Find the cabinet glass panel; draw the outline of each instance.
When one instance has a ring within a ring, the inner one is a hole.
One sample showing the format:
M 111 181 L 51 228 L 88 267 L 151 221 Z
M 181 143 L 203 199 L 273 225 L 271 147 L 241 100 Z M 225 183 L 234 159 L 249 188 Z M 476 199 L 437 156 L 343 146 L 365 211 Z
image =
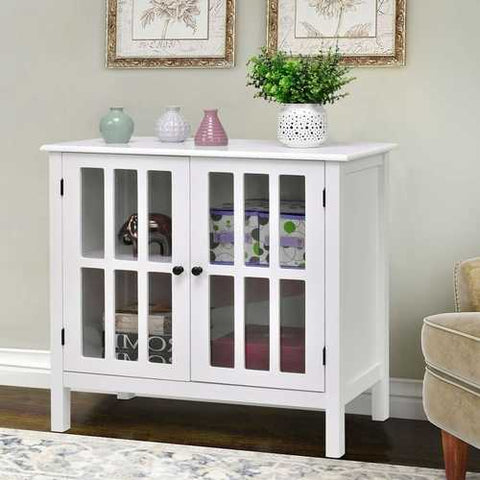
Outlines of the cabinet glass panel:
M 115 217 L 116 243 L 115 251 L 116 257 L 120 259 L 133 260 L 137 258 L 138 248 L 138 220 L 137 215 L 138 209 L 137 196 L 137 172 L 133 170 L 115 170 Z
M 245 360 L 247 369 L 260 370 L 269 370 L 269 357 L 270 317 L 269 280 L 264 278 L 245 278 Z
M 173 340 L 172 317 L 172 279 L 171 274 L 165 273 L 149 273 L 149 305 L 148 328 L 148 346 L 149 350 L 148 355 L 149 361 L 152 363 L 172 364 Z
M 103 258 L 104 254 L 104 173 L 103 169 L 85 168 L 81 169 L 82 225 L 82 254 L 84 257 L 97 258 Z
M 282 372 L 299 373 L 305 373 L 305 282 L 296 280 L 280 280 L 280 322 L 281 326 L 280 333 L 280 368 Z
M 148 191 L 149 211 L 148 224 L 149 240 L 149 257 L 151 261 L 166 262 L 170 262 L 172 255 L 172 179 L 171 172 L 157 171 L 150 171 L 148 174 Z
M 211 264 L 230 265 L 234 264 L 234 195 L 233 174 L 227 173 L 209 173 L 209 194 L 210 216 L 209 225 L 210 229 L 209 233 L 210 237 L 210 260 Z
M 306 218 L 305 213 L 305 176 L 282 175 L 280 178 L 280 222 L 279 229 L 280 233 L 279 244 L 280 245 L 279 252 L 280 257 L 279 261 L 281 268 L 288 268 L 305 269 L 305 263 Z
M 137 272 L 133 271 L 115 271 L 115 355 L 117 360 L 134 361 L 138 361 L 138 289 Z
M 104 314 L 105 298 L 104 271 L 100 269 L 83 268 L 81 272 L 82 274 L 82 351 L 84 357 L 99 358 L 104 358 L 104 347 L 105 343 L 104 328 Z
M 244 191 L 245 199 L 244 203 L 245 213 L 245 233 L 244 247 L 245 264 L 248 266 L 262 266 L 267 267 L 269 264 L 269 176 L 262 174 L 246 174 L 244 178 Z
M 234 343 L 235 339 L 234 326 L 234 278 L 230 276 L 210 276 L 210 341 L 211 365 L 217 367 L 234 368 Z

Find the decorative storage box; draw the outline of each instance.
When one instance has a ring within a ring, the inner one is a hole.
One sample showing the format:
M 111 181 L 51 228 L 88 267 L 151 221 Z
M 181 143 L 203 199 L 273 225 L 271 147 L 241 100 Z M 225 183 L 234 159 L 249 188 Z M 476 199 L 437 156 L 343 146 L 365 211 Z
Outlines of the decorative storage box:
M 300 268 L 305 268 L 305 203 L 300 201 L 282 201 L 280 207 L 280 263 L 281 267 Z M 246 200 L 245 209 L 245 232 L 244 251 L 247 265 L 254 265 L 267 266 L 269 262 L 269 201 L 264 199 Z M 230 202 L 210 210 L 210 255 L 212 263 L 232 265 L 234 261 L 234 219 L 233 206 Z
M 172 364 L 172 321 L 171 312 L 156 313 L 153 308 L 148 318 L 149 332 L 148 342 L 149 354 L 149 361 L 153 363 L 159 363 Z M 116 313 L 115 318 L 116 331 L 115 340 L 115 355 L 118 360 L 134 361 L 138 360 L 138 317 L 135 306 Z

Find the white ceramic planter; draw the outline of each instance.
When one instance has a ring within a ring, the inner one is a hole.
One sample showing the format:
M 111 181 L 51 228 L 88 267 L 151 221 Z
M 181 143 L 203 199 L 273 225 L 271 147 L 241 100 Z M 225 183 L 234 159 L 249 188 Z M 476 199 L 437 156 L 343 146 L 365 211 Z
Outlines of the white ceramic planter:
M 184 142 L 188 137 L 190 133 L 190 126 L 184 119 L 180 112 L 180 106 L 168 106 L 164 112 L 157 121 L 156 126 L 156 133 L 159 140 L 163 142 Z
M 286 104 L 281 106 L 278 122 L 278 140 L 282 143 L 289 147 L 306 148 L 318 147 L 326 141 L 327 137 L 327 117 L 326 112 L 323 106 L 319 104 Z

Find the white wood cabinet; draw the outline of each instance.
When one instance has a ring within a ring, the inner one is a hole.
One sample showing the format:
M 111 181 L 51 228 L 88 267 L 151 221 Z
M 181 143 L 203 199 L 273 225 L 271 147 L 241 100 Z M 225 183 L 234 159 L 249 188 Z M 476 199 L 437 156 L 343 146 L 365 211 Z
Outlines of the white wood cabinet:
M 44 146 L 43 150 L 50 152 L 52 416 L 52 431 L 67 431 L 70 427 L 70 390 L 89 391 L 320 410 L 326 410 L 326 456 L 341 457 L 345 450 L 344 427 L 345 405 L 363 392 L 373 387 L 372 417 L 384 421 L 389 416 L 387 251 L 385 239 L 387 156 L 393 144 L 363 144 L 335 145 L 306 150 L 288 149 L 273 142 L 233 140 L 227 148 L 195 148 L 192 143 L 166 145 L 149 138 L 134 138 L 129 145 L 107 145 L 99 139 Z

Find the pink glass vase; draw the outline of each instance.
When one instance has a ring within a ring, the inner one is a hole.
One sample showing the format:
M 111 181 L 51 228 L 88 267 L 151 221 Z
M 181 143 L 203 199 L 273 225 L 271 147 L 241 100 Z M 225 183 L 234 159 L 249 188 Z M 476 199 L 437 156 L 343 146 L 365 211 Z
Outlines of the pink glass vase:
M 228 145 L 228 137 L 219 119 L 217 109 L 204 110 L 204 116 L 195 135 L 195 146 L 224 146 Z

